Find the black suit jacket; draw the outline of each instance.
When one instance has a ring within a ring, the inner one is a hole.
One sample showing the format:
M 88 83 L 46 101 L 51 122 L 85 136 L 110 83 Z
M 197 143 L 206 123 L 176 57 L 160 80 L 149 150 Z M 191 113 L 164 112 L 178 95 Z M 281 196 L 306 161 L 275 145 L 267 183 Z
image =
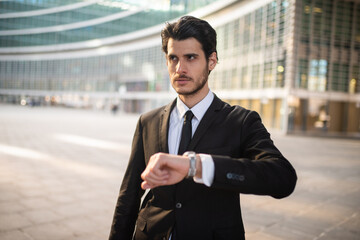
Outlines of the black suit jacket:
M 177 240 L 244 239 L 244 230 L 241 214 L 239 193 L 263 195 L 269 195 L 275 198 L 282 198 L 291 194 L 294 189 L 297 178 L 295 170 L 274 145 L 258 114 L 238 106 L 230 106 L 215 96 L 214 100 L 199 124 L 188 149 L 200 153 L 210 154 L 214 160 L 215 172 L 213 184 L 209 187 L 196 183 L 191 179 L 185 179 L 176 185 L 154 188 L 148 194 L 140 207 L 141 198 L 144 193 L 140 186 L 142 181 L 140 177 L 150 157 L 157 152 L 168 152 L 168 134 L 170 113 L 176 102 L 152 111 L 141 116 L 138 122 L 132 145 L 132 151 L 126 172 L 121 186 L 109 240 L 120 240 L 168 239 L 169 235 L 175 228 L 177 235 Z

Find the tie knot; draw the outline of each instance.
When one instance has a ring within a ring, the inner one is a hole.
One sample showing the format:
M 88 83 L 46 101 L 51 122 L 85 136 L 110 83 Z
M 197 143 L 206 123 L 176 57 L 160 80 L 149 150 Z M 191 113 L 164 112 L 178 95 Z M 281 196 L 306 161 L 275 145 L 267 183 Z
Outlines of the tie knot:
M 185 113 L 184 120 L 185 121 L 191 121 L 194 115 L 191 110 L 189 110 Z

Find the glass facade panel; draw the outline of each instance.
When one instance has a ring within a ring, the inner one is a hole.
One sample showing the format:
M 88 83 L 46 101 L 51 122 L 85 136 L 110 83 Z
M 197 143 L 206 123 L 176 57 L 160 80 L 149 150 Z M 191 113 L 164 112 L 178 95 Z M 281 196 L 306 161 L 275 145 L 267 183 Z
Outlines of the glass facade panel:
M 349 48 L 350 46 L 351 39 L 352 35 L 352 31 L 353 7 L 354 3 L 352 2 L 338 1 L 337 3 L 336 1 L 335 30 L 335 41 L 334 45 L 337 47 L 342 47 Z
M 254 39 L 253 48 L 254 46 L 254 51 L 259 51 L 261 48 L 262 39 L 263 31 L 263 24 L 262 26 L 263 20 L 263 8 L 261 8 L 255 11 L 255 24 Z
M 352 73 L 349 88 L 349 92 L 352 93 L 360 93 L 360 64 L 356 64 L 358 65 L 353 65 Z
M 272 62 L 267 62 L 269 63 L 265 63 L 264 69 L 264 73 L 263 77 L 264 81 L 264 88 L 268 88 L 272 87 L 272 85 L 274 81 L 273 66 Z
M 0 13 L 9 13 L 16 12 L 29 11 L 38 10 L 55 7 L 59 7 L 59 2 L 61 6 L 65 5 L 79 2 L 83 2 L 80 0 L 60 0 L 62 1 L 56 0 L 51 0 L 41 1 L 41 4 L 37 4 L 37 2 L 35 1 L 27 0 L 24 0 L 20 1 L 1 1 L 0 6 L 1 6 L 0 11 Z
M 309 64 L 308 60 L 304 59 L 300 59 L 298 63 L 298 72 L 295 84 L 296 89 L 297 88 L 307 88 L 308 82 L 308 64 Z
M 276 73 L 276 87 L 284 87 L 284 83 L 285 69 L 285 61 L 283 60 L 281 60 L 277 62 Z
M 266 46 L 268 47 L 272 47 L 274 40 L 275 34 L 275 30 L 277 26 L 276 23 L 276 11 L 278 7 L 278 3 L 275 1 L 274 1 L 267 5 L 267 9 L 266 34 Z
M 127 87 L 126 91 L 161 91 L 168 90 L 169 85 L 166 70 L 165 60 L 159 46 L 143 50 L 104 56 L 63 60 L 30 61 L 14 62 L 6 62 L 0 61 L 0 67 L 4 72 L 0 77 L 1 87 L 9 89 L 22 89 L 64 91 L 108 91 L 112 92 L 117 91 L 122 84 Z
M 355 24 L 354 22 L 355 28 L 354 34 L 355 36 L 355 40 L 354 38 L 355 43 L 354 45 L 355 49 L 360 50 L 360 4 L 357 4 L 357 6 L 355 10 Z
M 253 65 L 252 69 L 252 73 L 251 88 L 256 89 L 260 87 L 261 80 L 260 75 L 260 65 Z
M 314 59 L 310 61 L 309 77 L 308 84 L 308 89 L 312 91 L 325 91 L 327 86 L 327 61 L 323 59 Z
M 348 92 L 349 84 L 349 66 L 348 64 L 344 64 L 334 63 L 333 66 L 333 75 L 332 90 L 336 91 L 347 92 Z
M 250 39 L 252 25 L 251 22 L 251 15 L 249 14 L 245 16 L 243 20 L 244 22 L 243 39 L 243 43 L 242 50 L 243 48 L 243 53 L 247 53 L 249 51 Z
M 75 23 L 107 16 L 113 14 L 123 12 L 129 9 L 116 8 L 112 8 L 106 7 L 99 3 L 73 10 L 41 15 L 34 16 L 28 17 L 24 17 L 8 18 L 0 21 L 0 30 L 7 30 L 24 29 L 44 27 L 54 26 L 66 24 Z
M 241 77 L 240 88 L 242 88 L 243 89 L 248 87 L 249 77 L 248 72 L 248 68 L 249 67 L 246 66 L 242 67 L 241 72 Z
M 197 2 L 187 1 L 175 1 L 168 4 L 165 3 L 160 6 L 161 8 L 147 4 L 145 1 L 124 2 L 122 1 L 118 2 L 102 1 L 98 3 L 72 10 L 48 14 L 41 14 L 34 16 L 0 18 L 0 30 L 16 30 L 20 31 L 16 33 L 9 33 L 5 35 L 0 35 L 0 47 L 34 46 L 51 45 L 84 41 L 115 36 L 147 28 L 158 24 L 162 24 L 170 19 L 176 18 L 200 7 L 215 1 L 213 0 L 195 1 Z M 96 20 L 110 15 L 137 9 L 141 9 L 145 6 L 145 9 L 137 13 L 109 21 L 96 23 Z M 38 29 L 34 32 L 27 32 L 26 29 Z M 78 22 L 86 24 L 86 26 L 81 25 L 77 26 Z M 41 31 L 41 28 L 53 26 Z M 49 5 L 44 4 L 44 9 Z M 26 31 L 21 33 L 22 30 Z
M 301 21 L 301 41 L 305 43 L 309 43 L 310 39 L 311 20 L 311 0 L 303 0 L 302 3 L 303 5 Z

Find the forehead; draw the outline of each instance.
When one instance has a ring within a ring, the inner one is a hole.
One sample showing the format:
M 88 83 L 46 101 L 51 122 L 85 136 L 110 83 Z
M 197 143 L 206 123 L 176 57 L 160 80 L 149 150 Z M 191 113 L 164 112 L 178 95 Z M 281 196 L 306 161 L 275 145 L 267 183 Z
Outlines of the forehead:
M 194 53 L 199 55 L 204 54 L 203 51 L 202 47 L 199 41 L 198 41 L 194 38 L 190 38 L 183 40 L 175 40 L 172 38 L 170 38 L 168 42 L 167 51 L 168 49 L 168 55 L 172 54 L 175 55 L 180 55 Z

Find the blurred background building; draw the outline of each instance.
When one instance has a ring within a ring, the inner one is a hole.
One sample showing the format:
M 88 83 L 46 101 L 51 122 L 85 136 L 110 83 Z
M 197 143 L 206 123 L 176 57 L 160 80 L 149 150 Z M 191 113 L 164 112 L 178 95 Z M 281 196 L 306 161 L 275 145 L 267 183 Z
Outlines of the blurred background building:
M 360 0 L 166 0 L 125 0 L 121 1 L 99 0 L 0 0 L 0 102 L 28 105 L 56 105 L 87 108 L 108 109 L 115 105 L 122 111 L 140 113 L 167 103 L 176 96 L 170 85 L 164 55 L 161 50 L 160 31 L 166 21 L 172 21 L 186 14 L 206 19 L 217 30 L 219 63 L 210 76 L 210 87 L 220 97 L 231 104 L 236 104 L 258 111 L 267 127 L 289 133 L 296 133 L 353 136 L 360 137 Z

